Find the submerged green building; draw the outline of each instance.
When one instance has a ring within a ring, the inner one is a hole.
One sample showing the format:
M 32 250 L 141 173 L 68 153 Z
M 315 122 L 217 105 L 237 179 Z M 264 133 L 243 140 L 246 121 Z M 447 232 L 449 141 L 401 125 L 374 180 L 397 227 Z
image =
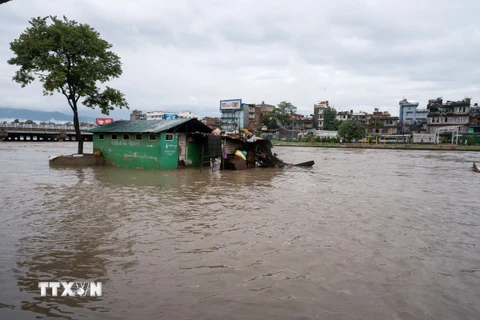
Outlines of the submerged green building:
M 92 129 L 93 137 L 93 153 L 101 153 L 107 164 L 111 164 L 124 167 L 151 169 L 175 169 L 188 166 L 201 166 L 210 139 L 217 140 L 216 136 L 211 135 L 212 130 L 197 119 L 177 119 L 173 120 L 142 120 L 118 121 Z M 221 142 L 218 137 L 218 144 Z

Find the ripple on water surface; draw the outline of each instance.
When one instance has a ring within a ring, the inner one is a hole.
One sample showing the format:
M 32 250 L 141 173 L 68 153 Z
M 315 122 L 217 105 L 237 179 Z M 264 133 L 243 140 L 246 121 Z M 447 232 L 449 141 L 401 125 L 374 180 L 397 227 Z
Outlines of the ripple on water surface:
M 480 176 L 470 172 L 471 161 L 478 160 L 479 154 L 450 152 L 317 149 L 309 148 L 276 148 L 276 152 L 288 162 L 316 161 L 314 168 L 256 169 L 240 172 L 212 172 L 207 170 L 149 171 L 107 167 L 54 169 L 48 166 L 48 156 L 75 151 L 75 143 L 2 143 L 0 147 L 0 194 L 2 201 L 0 220 L 0 304 L 0 318 L 23 319 L 41 317 L 129 319 L 133 318 L 264 319 L 296 318 L 361 319 L 477 319 L 479 312 L 480 258 L 478 189 Z M 104 289 L 102 298 L 43 298 L 39 297 L 38 280 L 74 279 L 102 281 Z

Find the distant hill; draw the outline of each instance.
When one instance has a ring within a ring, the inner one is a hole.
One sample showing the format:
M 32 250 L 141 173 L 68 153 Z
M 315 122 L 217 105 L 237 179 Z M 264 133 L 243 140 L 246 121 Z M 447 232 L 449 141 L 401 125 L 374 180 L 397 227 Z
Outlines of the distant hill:
M 73 122 L 73 114 L 65 114 L 60 112 L 52 111 L 43 111 L 23 109 L 5 108 L 0 108 L 0 119 L 18 119 L 22 121 L 29 120 L 44 122 L 52 121 L 67 122 Z M 80 116 L 79 119 L 80 122 L 88 122 L 89 119 L 95 121 L 95 117 L 90 117 Z

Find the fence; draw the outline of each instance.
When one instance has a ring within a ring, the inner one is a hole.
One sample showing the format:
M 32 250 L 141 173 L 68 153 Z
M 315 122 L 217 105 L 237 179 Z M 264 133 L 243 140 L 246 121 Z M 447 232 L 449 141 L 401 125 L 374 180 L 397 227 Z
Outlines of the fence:
M 75 130 L 74 126 L 67 125 L 61 124 L 46 124 L 42 125 L 32 124 L 28 124 L 6 123 L 0 123 L 0 128 L 20 129 L 41 130 L 54 130 L 69 131 L 73 131 Z M 80 126 L 80 130 L 83 131 L 87 131 L 97 126 L 91 125 L 93 126 Z

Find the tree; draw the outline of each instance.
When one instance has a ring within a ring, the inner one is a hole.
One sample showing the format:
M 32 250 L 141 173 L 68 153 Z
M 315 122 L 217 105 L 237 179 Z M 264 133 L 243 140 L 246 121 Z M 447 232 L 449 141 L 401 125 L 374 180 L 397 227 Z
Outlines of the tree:
M 379 133 L 376 131 L 380 128 L 384 127 L 384 122 L 377 118 L 374 118 L 371 123 L 370 126 L 372 129 L 373 127 L 373 133 Z
M 292 104 L 291 103 L 286 101 L 283 101 L 278 104 L 278 106 L 274 108 L 270 115 L 274 117 L 283 125 L 288 125 L 292 120 L 291 114 L 296 113 L 297 109 L 297 107 Z
M 323 130 L 336 131 L 337 131 L 342 121 L 337 119 L 336 117 L 337 113 L 335 109 L 329 106 L 324 109 L 323 110 Z
M 10 48 L 15 55 L 7 63 L 21 67 L 12 79 L 24 87 L 34 81 L 37 77 L 43 85 L 43 95 L 52 95 L 55 91 L 65 96 L 73 113 L 73 119 L 78 145 L 78 153 L 83 154 L 83 140 L 80 133 L 78 110 L 79 100 L 83 99 L 82 104 L 91 108 L 99 107 L 105 116 L 115 107 L 128 108 L 128 104 L 120 91 L 107 86 L 103 90 L 98 86 L 122 74 L 120 58 L 114 53 L 108 50 L 113 46 L 101 38 L 99 33 L 89 26 L 63 17 L 63 20 L 51 16 L 34 18 L 29 22 L 31 26 L 22 33 L 19 38 L 10 43 Z M 47 19 L 51 19 L 51 24 L 47 24 Z
M 261 121 L 262 125 L 264 125 L 269 129 L 275 129 L 279 128 L 277 121 L 278 121 L 275 115 L 270 112 L 263 116 Z
M 343 137 L 347 142 L 351 142 L 353 138 L 354 139 L 358 140 L 364 137 L 365 137 L 365 128 L 363 122 L 354 120 L 349 120 L 345 121 L 339 126 L 338 131 L 339 136 Z

